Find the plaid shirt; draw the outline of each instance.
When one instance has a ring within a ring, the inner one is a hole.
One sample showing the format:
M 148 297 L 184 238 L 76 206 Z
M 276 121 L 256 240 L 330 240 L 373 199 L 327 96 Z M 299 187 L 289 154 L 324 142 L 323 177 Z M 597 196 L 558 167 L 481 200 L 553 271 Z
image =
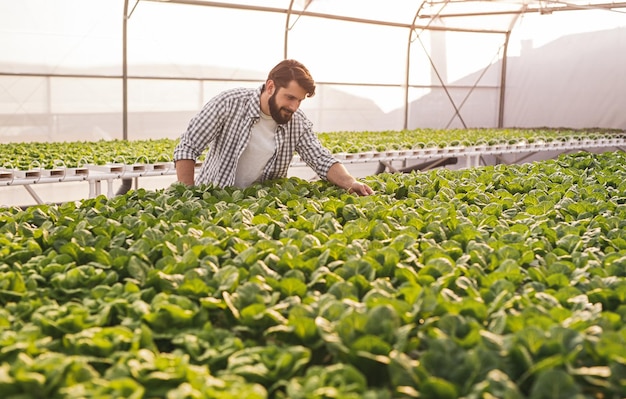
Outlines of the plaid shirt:
M 238 160 L 249 141 L 252 127 L 260 118 L 260 96 L 263 86 L 256 89 L 239 88 L 225 91 L 210 100 L 195 117 L 191 119 L 186 132 L 182 134 L 180 141 L 174 151 L 174 160 L 189 159 L 196 160 L 208 146 L 209 150 L 199 173 L 195 180 L 195 185 L 212 183 L 217 186 L 222 187 L 234 185 Z M 286 177 L 294 152 L 323 179 L 327 179 L 327 172 L 334 163 L 338 162 L 320 142 L 312 130 L 312 124 L 299 108 L 288 123 L 278 125 L 275 134 L 276 150 L 264 168 L 260 180 L 265 180 Z

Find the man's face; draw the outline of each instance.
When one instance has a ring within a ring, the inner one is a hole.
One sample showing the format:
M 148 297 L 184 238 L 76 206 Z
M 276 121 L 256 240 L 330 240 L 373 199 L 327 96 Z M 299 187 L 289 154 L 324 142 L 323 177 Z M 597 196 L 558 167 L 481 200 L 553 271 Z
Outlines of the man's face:
M 299 86 L 296 81 L 291 81 L 287 87 L 281 88 L 276 87 L 275 90 L 268 100 L 269 104 L 270 114 L 275 121 L 279 124 L 283 124 L 289 122 L 294 112 L 296 112 L 299 107 L 301 102 L 306 98 L 306 90 Z

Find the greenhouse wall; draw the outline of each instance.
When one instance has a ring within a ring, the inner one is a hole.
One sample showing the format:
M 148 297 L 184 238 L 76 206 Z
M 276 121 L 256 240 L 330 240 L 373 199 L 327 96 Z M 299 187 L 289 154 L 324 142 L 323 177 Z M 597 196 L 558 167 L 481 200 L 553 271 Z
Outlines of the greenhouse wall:
M 626 52 L 616 49 L 626 49 L 626 26 L 590 32 L 578 33 L 564 36 L 537 48 L 526 48 L 519 56 L 509 60 L 507 90 L 505 122 L 507 126 L 527 127 L 540 126 L 584 128 L 592 128 L 596 127 L 626 129 L 626 95 Z
M 411 31 L 398 23 L 375 24 L 375 18 L 410 22 L 415 2 L 397 1 L 371 6 L 368 22 L 323 18 L 312 15 L 292 15 L 286 36 L 285 13 L 149 1 L 131 2 L 127 24 L 127 139 L 177 138 L 204 103 L 221 90 L 237 86 L 256 87 L 263 83 L 268 70 L 285 56 L 298 59 L 309 67 L 318 83 L 317 95 L 301 104 L 318 131 L 375 131 L 423 128 L 515 127 L 626 128 L 626 51 L 626 29 L 623 14 L 602 9 L 526 15 L 489 27 L 493 19 L 474 17 L 459 31 L 457 18 L 432 20 L 430 28 Z M 103 0 L 0 0 L 0 142 L 124 139 L 123 1 Z M 331 11 L 333 2 L 312 2 L 308 10 Z M 352 15 L 363 16 L 371 2 L 361 2 Z M 273 0 L 262 4 L 287 7 L 288 1 Z M 343 8 L 355 2 L 346 1 L 334 7 Z M 412 12 L 401 14 L 401 6 Z

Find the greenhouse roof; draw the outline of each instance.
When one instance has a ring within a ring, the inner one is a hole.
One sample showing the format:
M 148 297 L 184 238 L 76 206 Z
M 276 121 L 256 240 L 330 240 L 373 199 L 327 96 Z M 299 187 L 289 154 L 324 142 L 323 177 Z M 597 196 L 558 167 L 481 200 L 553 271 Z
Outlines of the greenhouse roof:
M 198 5 L 283 13 L 296 16 L 307 16 L 412 28 L 456 30 L 507 31 L 511 29 L 515 20 L 521 15 L 527 13 L 549 14 L 560 11 L 603 10 L 626 13 L 626 2 L 584 1 L 482 0 L 448 0 L 430 1 L 392 0 L 385 2 L 385 7 L 377 0 L 266 0 L 262 2 L 254 0 L 224 1 L 192 0 L 143 0 L 152 1 Z

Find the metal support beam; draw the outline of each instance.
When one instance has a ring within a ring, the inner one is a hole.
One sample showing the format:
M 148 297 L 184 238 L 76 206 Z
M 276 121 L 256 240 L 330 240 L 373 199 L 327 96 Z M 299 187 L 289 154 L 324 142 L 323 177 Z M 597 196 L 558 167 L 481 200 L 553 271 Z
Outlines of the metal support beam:
M 540 6 L 534 6 L 531 4 L 526 4 L 519 9 L 515 10 L 493 11 L 468 12 L 458 13 L 442 13 L 436 14 L 442 18 L 461 18 L 506 15 L 518 15 L 526 13 L 533 13 L 548 14 L 557 11 L 572 11 L 595 10 L 604 10 L 611 11 L 617 9 L 626 8 L 626 2 L 616 2 L 592 4 L 581 5 L 577 5 L 560 1 L 548 1 L 546 2 L 538 2 Z M 424 14 L 419 17 L 425 19 L 433 18 L 433 14 Z M 554 4 L 554 6 L 550 6 L 547 4 Z M 478 3 L 481 1 L 474 1 Z
M 508 47 L 511 33 L 510 29 L 505 36 L 504 47 L 503 51 L 501 72 L 500 83 L 499 108 L 498 115 L 498 128 L 502 128 L 504 125 L 505 98 L 507 69 L 508 51 Z
M 123 137 L 124 141 L 128 139 L 128 77 L 127 54 L 127 28 L 129 16 L 128 15 L 128 0 L 124 0 L 124 5 L 123 14 L 122 39 L 122 96 L 123 120 L 122 125 Z
M 288 44 L 289 32 L 291 28 L 290 25 L 290 18 L 292 14 L 292 12 L 294 0 L 291 0 L 289 6 L 285 22 L 284 40 L 283 53 L 283 58 L 286 59 L 288 58 Z
M 43 201 L 34 190 L 30 185 L 24 185 L 24 187 L 26 190 L 36 202 L 36 203 L 41 205 L 41 204 L 45 203 Z

